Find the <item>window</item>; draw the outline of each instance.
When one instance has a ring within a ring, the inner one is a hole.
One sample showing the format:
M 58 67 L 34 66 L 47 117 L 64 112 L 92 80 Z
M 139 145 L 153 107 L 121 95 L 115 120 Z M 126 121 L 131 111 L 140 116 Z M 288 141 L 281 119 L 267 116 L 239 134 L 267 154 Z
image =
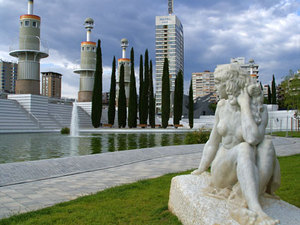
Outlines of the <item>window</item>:
M 22 28 L 23 23 L 21 20 L 20 25 Z
M 84 47 L 82 47 L 82 51 L 84 51 Z
M 32 24 L 33 27 L 36 28 L 37 28 L 37 22 L 33 21 Z
M 29 21 L 25 21 L 24 24 L 25 27 L 29 27 L 30 23 Z
M 87 51 L 90 51 L 90 47 L 86 47 Z

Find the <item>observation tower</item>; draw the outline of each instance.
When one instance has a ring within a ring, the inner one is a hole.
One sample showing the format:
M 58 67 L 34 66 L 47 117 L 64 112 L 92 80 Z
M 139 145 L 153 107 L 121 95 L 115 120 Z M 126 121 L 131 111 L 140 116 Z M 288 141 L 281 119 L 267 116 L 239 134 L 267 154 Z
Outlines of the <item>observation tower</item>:
M 19 41 L 18 47 L 11 46 L 9 54 L 14 57 L 18 57 L 18 72 L 16 84 L 16 94 L 29 94 L 40 95 L 40 59 L 48 57 L 48 49 L 41 45 L 40 33 L 41 19 L 39 16 L 33 14 L 34 0 L 28 0 L 28 10 L 27 14 L 20 16 L 20 20 Z
M 126 49 L 129 45 L 129 43 L 127 39 L 125 38 L 124 37 L 121 41 L 122 54 L 122 58 L 118 59 L 118 68 L 117 87 L 117 98 L 118 100 L 119 92 L 119 88 L 120 74 L 120 70 L 122 63 L 124 66 L 124 85 L 125 89 L 126 101 L 128 103 L 129 94 L 130 82 L 130 63 L 130 59 L 128 58 L 126 58 Z
M 91 18 L 87 18 L 84 23 L 85 28 L 87 31 L 86 41 L 82 42 L 81 43 L 81 58 L 80 69 L 73 70 L 75 74 L 76 73 L 80 74 L 80 85 L 78 95 L 78 102 L 90 102 L 92 101 L 92 97 L 94 82 L 94 76 L 96 65 L 96 42 L 92 42 L 91 39 L 91 32 L 94 27 L 94 20 Z

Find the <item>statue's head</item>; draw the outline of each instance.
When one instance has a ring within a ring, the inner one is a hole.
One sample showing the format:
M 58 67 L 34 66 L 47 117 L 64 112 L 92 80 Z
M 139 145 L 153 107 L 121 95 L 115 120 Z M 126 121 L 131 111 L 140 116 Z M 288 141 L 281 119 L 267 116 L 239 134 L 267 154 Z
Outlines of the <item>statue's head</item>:
M 250 79 L 250 78 L 246 70 L 242 69 L 239 65 L 233 64 L 225 64 L 223 65 L 218 65 L 214 72 L 215 82 L 216 87 L 218 92 L 219 92 L 219 97 L 222 99 L 227 99 L 229 95 L 230 96 L 234 96 L 237 97 L 240 93 L 241 90 L 249 83 Z

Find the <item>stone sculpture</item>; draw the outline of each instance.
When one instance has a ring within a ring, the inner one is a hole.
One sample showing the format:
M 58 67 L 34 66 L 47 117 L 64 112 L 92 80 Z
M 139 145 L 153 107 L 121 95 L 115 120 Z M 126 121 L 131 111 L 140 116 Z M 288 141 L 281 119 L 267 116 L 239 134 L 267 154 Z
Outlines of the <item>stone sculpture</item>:
M 271 218 L 264 212 L 258 198 L 264 194 L 273 195 L 275 190 L 280 186 L 280 170 L 279 163 L 276 157 L 275 150 L 271 140 L 265 134 L 265 130 L 268 120 L 267 108 L 263 104 L 263 95 L 259 84 L 252 81 L 249 75 L 237 65 L 227 64 L 218 66 L 215 71 L 215 83 L 220 99 L 217 105 L 215 119 L 215 123 L 209 139 L 205 146 L 199 168 L 191 173 L 194 175 L 199 175 L 205 172 L 211 165 L 211 179 L 210 184 L 206 191 L 214 195 L 222 196 L 230 200 L 235 200 L 239 203 L 239 207 L 234 210 L 231 210 L 230 214 L 234 220 L 241 224 L 249 224 L 272 225 L 278 224 L 279 221 Z

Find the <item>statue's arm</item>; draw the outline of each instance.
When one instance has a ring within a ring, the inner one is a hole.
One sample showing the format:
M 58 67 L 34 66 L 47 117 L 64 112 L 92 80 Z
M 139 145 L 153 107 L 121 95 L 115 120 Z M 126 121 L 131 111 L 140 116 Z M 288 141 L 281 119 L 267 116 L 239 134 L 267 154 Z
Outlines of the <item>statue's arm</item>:
M 265 128 L 267 120 L 267 111 L 264 109 L 262 117 L 262 123 L 258 126 L 254 119 L 251 111 L 250 102 L 250 98 L 247 92 L 245 91 L 244 90 L 238 98 L 238 102 L 241 108 L 241 118 L 242 132 L 244 140 L 248 143 L 252 145 L 256 145 L 260 143 L 263 140 L 265 132 Z
M 217 131 L 217 126 L 219 122 L 219 111 L 218 109 L 222 103 L 222 100 L 218 103 L 215 116 L 215 122 L 209 138 L 209 139 L 205 145 L 199 167 L 198 169 L 192 172 L 192 174 L 200 174 L 207 170 L 211 164 L 214 159 L 219 147 L 219 145 L 221 141 L 221 137 Z

